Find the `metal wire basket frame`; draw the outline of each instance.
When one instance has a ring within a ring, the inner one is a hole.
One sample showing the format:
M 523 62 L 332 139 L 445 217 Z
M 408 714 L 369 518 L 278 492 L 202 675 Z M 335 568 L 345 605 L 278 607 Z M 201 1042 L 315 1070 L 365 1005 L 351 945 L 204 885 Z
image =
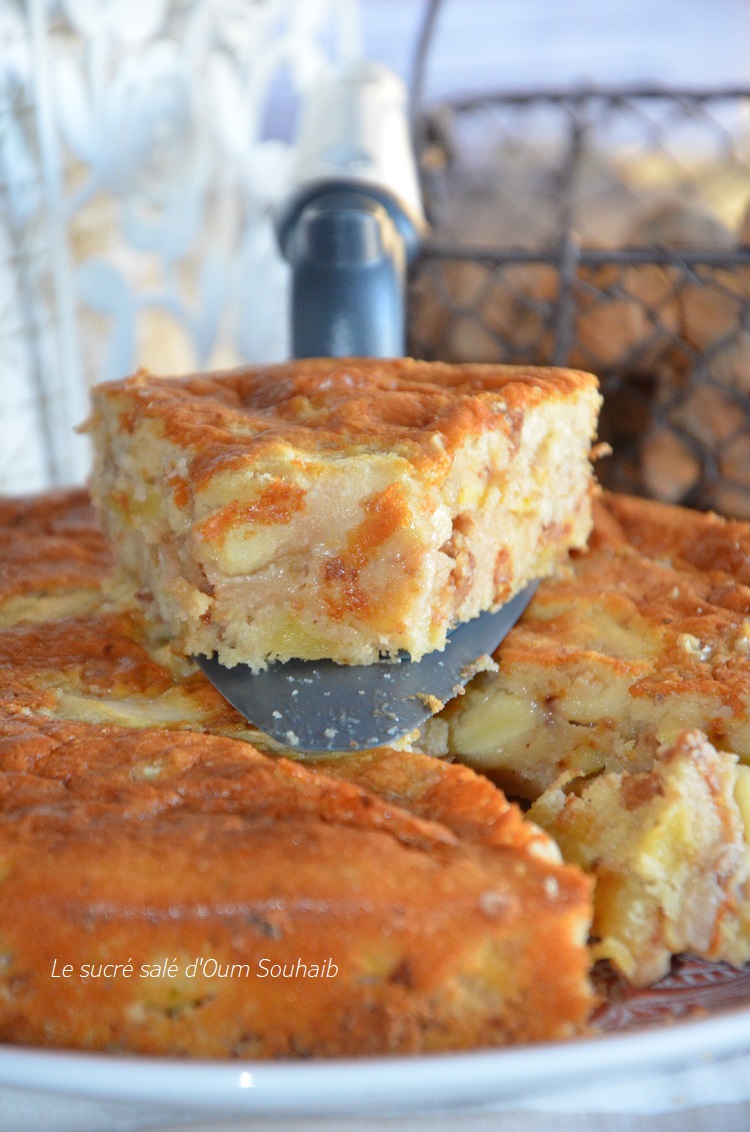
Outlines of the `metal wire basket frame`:
M 613 444 L 613 456 L 599 465 L 606 486 L 681 503 L 750 517 L 750 337 L 750 271 L 750 248 L 674 247 L 661 246 L 606 248 L 586 247 L 577 234 L 576 186 L 586 154 L 589 131 L 605 109 L 610 115 L 651 104 L 670 105 L 680 114 L 712 122 L 735 167 L 746 173 L 750 201 L 750 161 L 738 153 L 738 140 L 712 111 L 728 107 L 743 114 L 750 108 L 750 88 L 672 89 L 644 85 L 607 91 L 599 88 L 473 95 L 438 106 L 415 117 L 415 136 L 420 149 L 425 197 L 438 220 L 438 235 L 426 241 L 412 279 L 411 353 L 460 361 L 530 362 L 593 369 L 600 376 L 605 399 L 601 437 Z M 553 106 L 567 124 L 555 175 L 557 214 L 552 237 L 536 248 L 467 245 L 461 238 L 440 239 L 439 213 L 448 196 L 445 169 L 434 170 L 425 159 L 448 114 L 453 119 L 488 109 L 501 112 L 529 106 Z M 612 312 L 624 302 L 642 305 L 644 333 L 610 357 L 599 357 L 581 337 L 585 309 L 610 303 Z M 664 318 L 668 306 L 694 301 L 699 292 L 703 300 L 727 307 L 715 335 L 699 341 L 685 329 L 682 318 Z M 535 341 L 520 342 L 517 335 L 488 315 L 488 299 L 512 298 L 519 318 L 534 314 L 538 331 Z M 622 280 L 631 271 L 663 271 L 665 288 L 656 303 L 623 290 Z M 523 269 L 553 272 L 554 280 L 544 296 L 516 290 L 512 274 Z M 482 269 L 486 279 L 468 295 L 458 295 L 445 281 L 460 264 Z M 421 313 L 425 291 L 443 308 L 442 333 L 425 332 Z M 462 347 L 445 330 L 459 320 L 482 328 L 481 348 L 465 333 Z M 712 394 L 714 426 L 701 417 L 701 404 Z M 652 357 L 656 337 L 663 341 L 659 360 Z
M 750 87 L 668 89 L 654 84 L 611 89 L 589 86 L 576 89 L 482 92 L 423 108 L 426 67 L 441 2 L 430 0 L 419 36 L 412 75 L 413 127 L 427 207 L 436 231 L 425 243 L 412 275 L 409 350 L 417 356 L 450 360 L 571 365 L 596 371 L 605 397 L 601 434 L 613 446 L 613 455 L 599 463 L 600 478 L 610 487 L 750 518 L 750 247 L 705 245 L 676 247 L 656 242 L 644 246 L 588 247 L 579 234 L 580 204 L 575 195 L 600 122 L 617 123 L 619 116 L 637 117 L 654 149 L 687 121 L 706 128 L 750 203 L 750 149 L 744 150 L 744 122 L 750 119 Z M 515 246 L 508 240 L 478 241 L 443 229 L 442 214 L 451 197 L 451 161 L 465 164 L 465 172 L 474 176 L 465 156 L 445 153 L 443 162 L 434 163 L 435 147 L 450 150 L 445 121 L 460 125 L 475 116 L 497 117 L 540 108 L 554 116 L 557 128 L 555 168 L 548 177 L 553 187 L 552 218 L 534 246 Z M 705 323 L 694 329 L 697 311 L 703 311 Z M 693 186 L 692 201 L 701 202 L 700 187 Z M 613 350 L 606 334 L 623 339 Z M 632 288 L 638 278 L 648 286 Z

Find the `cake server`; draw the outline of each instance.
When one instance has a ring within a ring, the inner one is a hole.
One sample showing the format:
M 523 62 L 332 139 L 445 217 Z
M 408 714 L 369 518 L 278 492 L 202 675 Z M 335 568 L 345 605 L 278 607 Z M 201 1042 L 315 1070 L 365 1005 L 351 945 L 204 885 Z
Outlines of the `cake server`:
M 476 672 L 476 660 L 492 652 L 525 610 L 536 588 L 535 582 L 494 613 L 486 613 L 453 629 L 443 652 L 432 652 L 418 662 L 410 662 L 406 653 L 395 661 L 383 661 L 369 665 L 347 666 L 326 660 L 306 661 L 294 659 L 253 674 L 246 664 L 227 669 L 212 657 L 196 657 L 204 672 L 229 702 L 257 727 L 283 745 L 309 752 L 349 751 L 390 745 L 420 726 L 446 702 L 463 690 L 463 686 Z
M 295 357 L 401 357 L 405 351 L 406 270 L 409 261 L 416 253 L 425 225 L 408 127 L 406 87 L 396 74 L 376 63 L 349 61 L 333 67 L 310 93 L 301 124 L 291 181 L 293 188 L 277 221 L 280 246 L 291 267 L 292 350 Z M 458 692 L 477 670 L 477 661 L 493 651 L 522 614 L 536 590 L 532 584 L 495 613 L 486 613 L 453 629 L 444 648 L 412 663 L 407 655 L 369 665 L 347 666 L 330 661 L 290 660 L 254 674 L 247 664 L 226 668 L 214 657 L 195 657 L 216 688 L 252 723 L 282 745 L 309 752 L 348 751 L 392 744 L 415 729 Z

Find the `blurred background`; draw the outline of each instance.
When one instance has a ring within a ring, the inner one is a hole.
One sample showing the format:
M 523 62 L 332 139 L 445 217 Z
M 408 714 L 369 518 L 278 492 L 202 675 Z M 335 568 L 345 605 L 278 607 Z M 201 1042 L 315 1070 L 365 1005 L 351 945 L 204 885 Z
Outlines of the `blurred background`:
M 414 137 L 432 230 L 410 280 L 410 353 L 449 360 L 575 365 L 601 374 L 606 400 L 601 432 L 614 451 L 598 468 L 606 484 L 627 490 L 750 518 L 750 52 L 750 7 L 739 0 L 459 0 L 18 0 L 0 0 L 0 490 L 13 493 L 82 480 L 89 465 L 85 439 L 72 430 L 86 417 L 89 384 L 125 375 L 141 365 L 165 374 L 288 357 L 287 270 L 276 249 L 272 215 L 287 186 L 296 123 L 314 78 L 335 60 L 363 54 L 395 68 L 412 90 Z

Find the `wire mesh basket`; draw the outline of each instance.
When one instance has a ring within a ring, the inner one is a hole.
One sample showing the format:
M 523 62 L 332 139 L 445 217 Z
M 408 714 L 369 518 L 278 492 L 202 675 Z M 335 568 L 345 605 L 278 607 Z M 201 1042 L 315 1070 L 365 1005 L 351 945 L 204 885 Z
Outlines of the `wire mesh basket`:
M 409 350 L 416 356 L 449 360 L 568 365 L 597 372 L 606 398 L 599 433 L 613 451 L 597 465 L 601 480 L 611 488 L 750 518 L 750 246 L 750 138 L 748 132 L 750 89 L 676 90 L 643 87 L 473 96 L 437 106 L 419 118 L 420 167 L 434 233 L 412 275 Z

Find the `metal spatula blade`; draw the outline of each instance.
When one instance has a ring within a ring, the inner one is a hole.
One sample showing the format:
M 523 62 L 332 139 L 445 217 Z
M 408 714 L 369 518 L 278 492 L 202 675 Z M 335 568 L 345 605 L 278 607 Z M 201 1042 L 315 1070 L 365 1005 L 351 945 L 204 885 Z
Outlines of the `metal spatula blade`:
M 255 726 L 281 744 L 303 752 L 351 751 L 390 745 L 424 723 L 434 713 L 439 704 L 450 700 L 472 676 L 477 659 L 493 652 L 526 609 L 539 583 L 533 583 L 494 613 L 486 613 L 457 627 L 450 635 L 444 651 L 430 653 L 415 663 L 405 657 L 364 666 L 344 666 L 328 660 L 291 660 L 254 674 L 247 664 L 226 668 L 213 657 L 195 657 L 205 674 L 225 698 Z

